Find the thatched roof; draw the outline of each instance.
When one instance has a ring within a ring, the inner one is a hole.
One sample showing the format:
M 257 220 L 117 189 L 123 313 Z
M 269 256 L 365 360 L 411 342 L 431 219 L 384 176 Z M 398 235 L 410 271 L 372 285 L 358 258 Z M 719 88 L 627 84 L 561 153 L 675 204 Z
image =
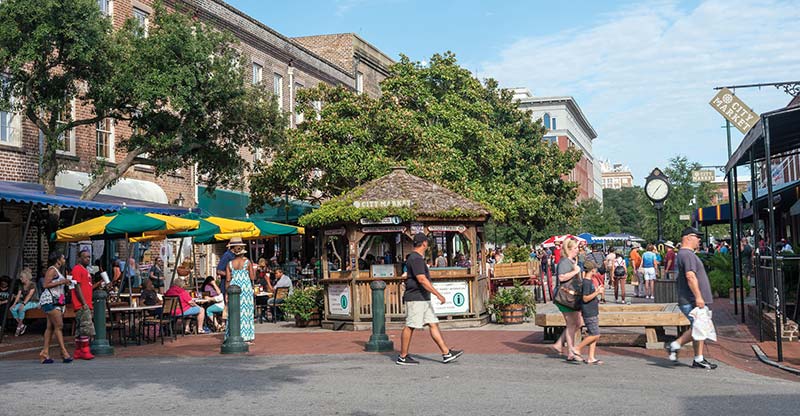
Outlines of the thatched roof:
M 457 210 L 471 211 L 484 216 L 489 214 L 488 210 L 480 204 L 458 194 L 431 181 L 409 174 L 404 167 L 396 167 L 387 175 L 364 184 L 356 188 L 347 194 L 363 191 L 353 201 L 361 202 L 402 200 L 409 200 L 415 212 L 421 215 L 429 215 L 435 217 L 437 212 L 441 212 Z
M 319 209 L 302 217 L 300 223 L 305 226 L 322 226 L 335 223 L 357 222 L 360 218 L 379 219 L 386 216 L 400 216 L 403 220 L 428 219 L 434 218 L 439 219 L 485 221 L 491 213 L 483 205 L 460 195 L 431 181 L 409 174 L 404 167 L 395 167 L 389 174 L 359 186 L 341 196 L 322 204 Z

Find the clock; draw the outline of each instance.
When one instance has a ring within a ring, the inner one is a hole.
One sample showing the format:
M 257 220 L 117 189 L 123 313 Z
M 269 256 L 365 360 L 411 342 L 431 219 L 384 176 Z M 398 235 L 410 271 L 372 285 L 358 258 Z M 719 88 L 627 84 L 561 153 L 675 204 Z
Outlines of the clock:
M 668 197 L 670 190 L 670 184 L 668 178 L 656 167 L 646 179 L 645 190 L 646 196 L 653 202 L 663 202 Z

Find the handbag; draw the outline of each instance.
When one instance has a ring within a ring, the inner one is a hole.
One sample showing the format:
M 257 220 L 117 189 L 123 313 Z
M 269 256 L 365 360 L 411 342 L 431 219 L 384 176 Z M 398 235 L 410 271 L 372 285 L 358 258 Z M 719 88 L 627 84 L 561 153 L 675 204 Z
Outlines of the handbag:
M 555 302 L 563 306 L 576 310 L 580 310 L 582 303 L 582 291 L 575 288 L 575 280 L 581 278 L 576 275 L 567 282 L 559 284 L 555 299 L 554 297 Z

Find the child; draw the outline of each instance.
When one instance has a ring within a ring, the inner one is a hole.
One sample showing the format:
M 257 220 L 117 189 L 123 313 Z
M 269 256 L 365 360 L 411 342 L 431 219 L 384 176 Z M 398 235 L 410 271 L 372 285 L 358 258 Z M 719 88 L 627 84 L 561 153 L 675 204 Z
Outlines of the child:
M 584 265 L 585 275 L 585 279 L 591 280 L 593 283 L 595 288 L 604 289 L 600 291 L 599 299 L 601 303 L 605 303 L 604 291 L 605 285 L 605 275 L 601 274 L 597 269 L 599 267 L 598 264 L 591 260 L 587 260 L 587 261 Z M 586 269 L 586 263 L 591 263 L 592 266 L 594 266 L 594 270 Z
M 602 294 L 604 290 L 602 285 L 596 286 L 594 276 L 597 272 L 597 265 L 588 260 L 584 266 L 588 275 L 593 277 L 590 279 L 584 279 L 582 289 L 583 296 L 582 313 L 584 324 L 587 330 L 587 336 L 575 349 L 579 355 L 583 347 L 589 346 L 589 355 L 587 360 L 584 361 L 588 364 L 599 365 L 604 363 L 597 359 L 595 355 L 597 340 L 598 342 L 600 336 L 599 325 L 599 303 L 598 296 Z

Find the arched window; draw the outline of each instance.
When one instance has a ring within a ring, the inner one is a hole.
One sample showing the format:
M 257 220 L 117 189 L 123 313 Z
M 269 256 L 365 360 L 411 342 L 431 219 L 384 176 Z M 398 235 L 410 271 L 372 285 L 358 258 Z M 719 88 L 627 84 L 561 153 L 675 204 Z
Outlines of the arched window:
M 545 128 L 549 130 L 551 126 L 551 119 L 549 113 L 545 113 L 543 117 L 543 124 Z

